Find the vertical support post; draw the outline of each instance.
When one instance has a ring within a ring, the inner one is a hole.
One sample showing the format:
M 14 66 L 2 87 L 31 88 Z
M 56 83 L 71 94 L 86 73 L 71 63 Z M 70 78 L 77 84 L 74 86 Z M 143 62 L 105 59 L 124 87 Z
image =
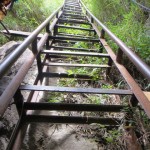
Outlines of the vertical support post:
M 37 55 L 36 61 L 37 59 L 37 63 L 38 71 L 39 78 L 41 81 L 42 75 L 42 65 L 40 53 Z
M 58 32 L 58 29 L 57 25 L 55 25 L 54 30 L 54 34 L 55 36 Z
M 91 19 L 91 23 L 94 23 L 94 20 L 92 16 Z
M 123 52 L 119 47 L 117 55 L 116 60 L 118 63 L 122 64 Z
M 46 48 L 48 51 L 49 47 L 49 36 L 46 41 Z
M 37 54 L 37 39 L 36 37 L 32 43 L 32 50 L 33 54 Z
M 102 28 L 100 38 L 104 39 L 105 35 L 105 32 Z M 100 44 L 100 53 L 104 52 L 103 51 L 103 46 L 101 42 Z
M 131 119 L 132 121 L 133 116 L 132 109 L 130 108 L 135 107 L 136 107 L 138 103 L 138 101 L 135 96 L 136 95 L 132 95 L 132 96 L 129 100 L 129 104 L 128 105 L 129 109 L 127 109 L 125 117 L 126 118 L 126 122 L 125 122 L 127 126 L 129 125 L 130 121 Z
M 136 95 L 132 95 L 131 100 L 130 98 L 129 102 L 132 107 L 136 107 L 138 105 L 138 101 L 136 97 L 134 96 Z
M 15 94 L 14 97 L 14 101 L 16 105 L 17 111 L 19 115 L 20 116 L 21 116 L 23 103 L 24 101 L 23 95 L 22 95 L 20 90 L 18 89 Z
M 88 15 L 88 12 L 86 10 L 86 15 Z
M 101 33 L 101 34 L 100 38 L 104 39 L 105 37 L 105 32 L 102 28 Z
M 50 28 L 50 23 L 48 23 L 48 25 L 46 27 L 46 32 L 49 33 L 50 33 L 49 26 Z
M 56 35 L 58 33 L 58 28 L 57 25 L 54 26 L 54 35 Z M 56 18 L 58 18 L 59 17 L 59 13 L 58 12 L 56 13 Z M 57 24 L 57 23 L 56 23 Z
M 37 64 L 39 76 L 41 76 L 42 70 L 42 66 L 41 61 L 40 52 L 37 56 L 36 61 L 37 59 Z M 32 43 L 32 49 L 33 53 L 37 53 L 37 39 L 36 37 Z
M 94 32 L 94 36 L 98 35 L 97 34 L 95 30 Z
M 108 63 L 109 66 L 112 66 L 113 61 L 111 60 L 113 59 L 109 58 Z M 107 77 L 108 77 L 110 73 L 111 69 L 111 67 L 109 69 L 108 67 L 106 73 Z
M 100 47 L 99 52 L 102 53 L 103 51 L 103 46 L 101 42 L 100 43 Z
M 22 130 L 19 130 L 24 127 L 23 119 L 22 115 L 19 119 L 19 120 L 16 125 L 14 130 L 13 131 L 12 136 L 11 134 L 10 140 L 6 149 L 7 150 L 20 150 L 21 149 L 21 145 L 25 134 L 25 131 L 23 131 L 24 133 L 23 135 Z
M 59 13 L 57 11 L 56 16 L 57 19 L 59 14 Z
M 48 25 L 46 27 L 46 32 L 50 34 L 50 23 L 48 23 Z M 49 40 L 47 38 L 46 45 L 46 49 L 49 49 Z

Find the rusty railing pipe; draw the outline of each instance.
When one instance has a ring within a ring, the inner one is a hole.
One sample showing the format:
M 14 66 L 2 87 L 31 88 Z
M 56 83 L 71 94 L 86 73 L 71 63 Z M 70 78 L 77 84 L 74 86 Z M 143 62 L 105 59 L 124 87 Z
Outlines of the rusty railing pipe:
M 29 69 L 33 63 L 36 57 L 41 50 L 45 43 L 45 42 L 49 35 L 49 33 L 45 33 L 38 43 L 37 48 L 37 52 L 35 55 L 34 53 L 30 53 L 30 55 L 28 59 L 26 60 L 17 73 L 11 81 L 9 85 L 7 86 L 5 90 L 0 97 L 0 118 L 2 118 L 4 113 L 6 110 L 13 96 L 17 90 L 19 86 L 23 80 Z M 52 25 L 50 27 L 50 31 L 53 30 L 54 26 L 52 22 Z M 51 16 L 55 15 L 55 14 L 54 12 Z M 53 21 L 56 22 L 56 20 Z M 46 28 L 46 23 L 45 26 Z M 36 36 L 35 37 L 36 39 Z M 33 40 L 34 42 L 34 39 Z

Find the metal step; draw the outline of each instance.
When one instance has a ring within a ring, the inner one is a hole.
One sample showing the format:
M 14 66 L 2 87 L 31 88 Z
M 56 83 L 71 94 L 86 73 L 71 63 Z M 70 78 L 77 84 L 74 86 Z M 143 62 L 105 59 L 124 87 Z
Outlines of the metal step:
M 88 20 L 85 18 L 81 18 L 79 15 L 77 19 L 77 17 L 69 16 L 65 16 L 63 15 L 58 19 L 67 20 L 75 21 L 86 22 L 87 24 Z M 90 26 L 92 25 L 90 24 L 89 24 Z M 81 24 L 81 23 L 80 22 L 80 24 Z
M 65 45 L 68 44 L 73 44 L 73 46 L 76 42 L 77 44 L 77 41 L 74 41 L 70 40 L 72 41 L 64 40 L 59 40 L 55 39 L 54 41 L 53 39 L 53 43 L 57 43 L 60 44 L 64 43 Z M 85 41 L 88 43 L 93 43 L 91 42 Z
M 69 16 L 79 17 L 83 17 L 88 18 L 84 15 L 80 15 L 68 13 L 63 12 L 62 15 Z
M 56 51 L 52 50 L 54 51 L 50 50 L 44 50 L 40 53 L 45 54 L 52 54 L 65 55 L 70 55 L 83 56 L 97 57 L 101 57 L 110 58 L 108 54 L 96 53 L 92 53 L 88 52 L 90 53 L 78 52 L 70 52 L 60 51 Z
M 71 26 L 59 25 L 57 24 L 56 26 L 60 28 L 73 29 L 79 30 L 88 31 L 94 32 L 96 30 L 92 29 L 89 29 L 75 26 Z
M 24 116 L 24 121 L 27 123 L 36 122 L 41 123 L 39 122 L 44 123 L 44 122 L 49 123 L 59 123 L 63 124 L 61 123 L 68 124 L 88 124 L 97 123 L 107 125 L 112 125 L 119 126 L 121 122 L 121 120 L 117 118 L 105 118 L 91 117 L 87 117 L 71 116 L 73 117 L 67 116 L 54 116 L 38 115 L 26 115 L 28 116 Z
M 66 19 L 58 19 L 58 22 L 61 23 L 67 23 L 80 24 L 91 25 L 91 23 L 83 21 L 82 21 L 75 19 L 68 19 L 70 20 Z
M 83 21 L 87 21 L 87 18 L 78 16 L 79 17 L 75 16 L 67 16 L 63 15 L 59 18 L 64 19 L 62 18 L 67 19 L 78 19 Z
M 92 88 L 80 88 L 68 87 L 64 87 L 50 86 L 46 86 L 30 85 L 22 85 L 18 88 L 21 90 L 37 91 L 42 91 L 57 92 L 73 93 L 81 93 L 96 94 L 106 94 L 121 95 L 131 95 L 133 94 L 131 90 L 127 90 L 113 89 L 108 89 Z
M 52 46 L 49 48 L 59 49 L 64 50 L 62 49 L 71 50 L 81 51 L 92 52 L 98 52 L 100 50 L 95 49 L 91 49 L 77 48 L 72 47 L 58 46 Z
M 62 10 L 67 10 L 71 11 L 69 10 L 77 11 L 81 12 L 83 10 L 79 7 L 75 7 L 69 6 L 71 7 L 66 6 L 62 8 L 64 9 Z
M 65 5 L 71 5 L 76 6 L 80 6 L 79 3 L 75 2 L 65 2 Z
M 41 103 L 25 102 L 24 105 L 24 109 L 27 110 L 54 110 L 71 111 L 82 111 L 103 112 L 119 112 L 125 108 L 125 106 L 121 105 L 108 105 L 92 104 L 75 104 L 71 103 L 73 104 L 67 103 L 51 103 L 47 102 Z
M 84 41 L 87 42 L 85 41 L 90 42 L 100 42 L 100 40 L 99 39 L 95 39 L 83 38 L 72 37 L 58 36 L 49 36 L 49 39 L 60 40 L 67 40 L 72 41 L 70 40 L 77 41 Z
M 43 63 L 44 66 L 54 66 L 67 67 L 83 67 L 96 68 L 110 68 L 110 66 L 108 65 L 104 65 L 90 64 L 76 64 L 62 63 Z
M 83 15 L 83 12 L 79 11 L 81 12 L 77 11 L 74 11 L 64 10 L 65 13 L 70 13 L 78 15 Z
M 62 11 L 72 13 L 81 14 L 83 12 L 81 11 L 74 11 L 76 10 L 72 11 L 68 10 L 64 10 Z
M 62 36 L 73 37 L 77 37 L 86 38 L 93 39 L 97 37 L 93 36 L 90 36 L 78 34 L 77 35 L 75 34 L 68 34 L 59 32 L 59 33 L 56 34 L 56 37 L 58 35 Z
M 70 5 L 72 4 L 68 5 L 70 4 L 65 4 L 64 7 L 66 7 L 71 8 L 69 7 L 73 8 L 71 7 L 81 9 L 80 5 L 76 6 L 78 5 Z
M 65 2 L 64 6 L 65 5 L 69 5 L 70 7 L 70 5 L 80 7 L 79 3 L 75 2 Z
M 74 78 L 78 79 L 91 80 L 93 79 L 93 77 L 88 75 L 80 74 L 74 74 L 60 73 L 56 73 L 42 72 L 42 77 L 51 78 Z

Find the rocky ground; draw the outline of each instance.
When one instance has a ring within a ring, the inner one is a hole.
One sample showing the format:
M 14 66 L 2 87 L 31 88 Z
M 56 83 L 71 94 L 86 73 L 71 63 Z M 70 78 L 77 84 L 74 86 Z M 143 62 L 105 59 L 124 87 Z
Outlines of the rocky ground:
M 14 127 L 18 119 L 18 116 L 15 105 L 13 104 L 13 100 L 12 98 L 12 103 L 5 113 L 3 118 L 4 119 L 0 120 L 0 150 L 5 150 L 11 134 Z M 28 54 L 31 52 L 28 48 L 14 65 L 11 68 L 4 77 L 0 79 L 0 95 L 1 95 L 10 82 L 13 77 L 21 66 L 26 60 L 28 58 Z M 22 43 L 21 41 L 19 42 L 11 41 L 0 47 L 0 62 L 10 54 L 18 45 Z M 28 82 L 32 83 L 34 81 L 34 77 L 37 72 L 36 69 L 36 65 L 35 62 L 29 72 L 28 77 L 27 75 L 24 81 L 24 85 L 25 84 Z M 31 80 L 32 78 L 32 82 Z

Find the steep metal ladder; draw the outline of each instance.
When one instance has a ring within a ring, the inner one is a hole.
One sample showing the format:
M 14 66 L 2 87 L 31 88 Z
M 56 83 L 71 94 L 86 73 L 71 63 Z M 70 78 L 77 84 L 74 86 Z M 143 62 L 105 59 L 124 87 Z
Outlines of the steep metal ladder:
M 24 45 L 18 48 L 22 49 L 28 46 L 32 40 L 32 47 L 33 55 L 20 70 L 20 73 L 18 73 L 1 97 L 0 102 L 0 106 L 4 106 L 0 111 L 1 116 L 2 116 L 10 101 L 11 96 L 13 96 L 20 117 L 12 135 L 7 149 L 20 149 L 22 138 L 22 134 L 24 135 L 27 129 L 28 124 L 34 122 L 63 123 L 84 124 L 99 123 L 108 126 L 118 126 L 122 122 L 121 118 L 92 117 L 70 116 L 58 116 L 36 115 L 29 110 L 44 110 L 51 111 L 49 110 L 64 111 L 78 111 L 101 112 L 113 112 L 120 113 L 127 106 L 119 105 L 84 104 L 63 103 L 37 102 L 39 91 L 48 92 L 77 93 L 98 94 L 118 95 L 122 101 L 122 97 L 128 95 L 132 105 L 136 106 L 138 102 L 141 104 L 148 116 L 150 116 L 150 102 L 143 92 L 136 83 L 132 77 L 121 63 L 123 52 L 128 56 L 128 52 L 125 52 L 127 49 L 113 34 L 90 13 L 81 1 L 75 0 L 65 0 L 63 7 L 59 8 L 43 25 L 27 38 Z M 51 72 L 51 67 L 81 68 L 100 68 L 102 75 L 105 71 L 106 79 L 111 73 L 111 68 L 113 64 L 119 70 L 120 74 L 125 80 L 130 87 L 127 89 L 111 89 L 71 87 L 63 87 L 44 85 L 43 84 L 44 79 L 55 78 L 69 78 L 91 80 L 92 76 L 85 74 L 73 74 L 57 72 Z M 37 60 L 38 72 L 34 85 L 19 85 L 36 57 Z M 106 32 L 117 44 L 119 47 L 118 54 L 117 57 L 107 43 L 104 37 Z M 87 59 L 87 63 L 70 63 L 70 59 L 68 62 L 60 62 L 58 58 L 62 59 L 62 60 L 70 56 L 75 59 L 82 58 Z M 88 60 L 93 57 L 104 60 L 102 64 L 89 64 Z M 21 91 L 31 91 L 25 103 Z M 28 36 L 28 34 L 16 32 L 10 31 L 11 35 L 24 36 Z M 99 45 L 91 48 L 85 48 L 80 45 L 80 43 L 85 43 L 88 45 Z M 39 31 L 46 26 L 46 33 L 43 35 L 39 35 Z M 100 24 L 102 28 L 101 33 L 95 24 L 95 22 Z M 15 85 L 16 87 L 11 94 L 8 91 Z M 54 16 L 55 14 L 56 17 L 52 23 L 48 23 Z M 79 47 L 74 47 L 75 43 L 81 46 Z M 76 32 L 80 34 L 72 34 Z M 37 39 L 41 39 L 39 43 Z M 20 53 L 15 57 L 19 57 Z M 146 75 L 149 79 L 150 76 Z M 84 7 L 85 13 L 83 10 Z M 44 45 L 46 45 L 44 49 Z

